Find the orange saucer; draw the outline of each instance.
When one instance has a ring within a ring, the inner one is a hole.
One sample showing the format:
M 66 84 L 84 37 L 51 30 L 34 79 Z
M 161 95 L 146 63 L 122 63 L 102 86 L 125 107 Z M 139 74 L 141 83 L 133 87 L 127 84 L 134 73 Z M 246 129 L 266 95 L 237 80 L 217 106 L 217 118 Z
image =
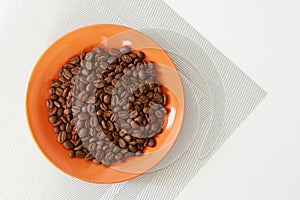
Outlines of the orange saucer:
M 166 52 L 155 42 L 147 36 L 135 30 L 123 26 L 107 24 L 101 24 L 84 27 L 73 31 L 65 35 L 52 44 L 43 54 L 35 65 L 30 78 L 27 90 L 26 103 L 26 111 L 28 124 L 32 135 L 37 145 L 46 158 L 58 168 L 69 175 L 82 180 L 95 183 L 114 183 L 128 180 L 138 176 L 146 172 L 155 166 L 159 161 L 163 159 L 170 150 L 175 142 L 180 130 L 182 124 L 184 111 L 184 95 L 182 83 L 177 70 L 174 64 Z M 105 167 L 83 159 L 69 157 L 68 152 L 61 144 L 57 142 L 57 134 L 54 133 L 52 124 L 48 120 L 48 110 L 45 103 L 49 97 L 48 91 L 50 81 L 58 77 L 59 70 L 68 59 L 75 55 L 79 55 L 82 51 L 89 51 L 101 44 L 108 48 L 120 48 L 124 45 L 128 45 L 134 50 L 142 50 L 146 55 L 146 59 L 155 63 L 159 75 L 158 79 L 164 87 L 168 97 L 167 107 L 169 111 L 162 133 L 156 136 L 157 144 L 154 148 L 147 147 L 143 156 L 139 157 L 129 158 L 123 163 L 116 163 L 109 167 Z

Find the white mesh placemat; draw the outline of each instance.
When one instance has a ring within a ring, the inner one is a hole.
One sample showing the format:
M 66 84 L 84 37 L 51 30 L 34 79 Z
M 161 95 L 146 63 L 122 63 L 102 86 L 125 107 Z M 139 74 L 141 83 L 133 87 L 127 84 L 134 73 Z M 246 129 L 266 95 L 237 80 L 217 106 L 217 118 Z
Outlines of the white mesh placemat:
M 5 12 L 0 14 L 0 32 L 2 68 L 1 76 L 0 97 L 1 118 L 0 123 L 2 134 L 0 180 L 0 199 L 72 199 L 76 198 L 93 199 L 173 199 L 221 145 L 264 97 L 266 93 L 181 18 L 164 3 L 159 0 L 149 1 L 125 0 L 116 2 L 112 1 L 90 0 L 92 1 L 53 1 L 40 3 L 32 1 L 10 1 Z M 44 158 L 36 147 L 31 137 L 26 124 L 24 106 L 26 87 L 32 67 L 44 50 L 56 39 L 76 28 L 97 23 L 115 23 L 131 27 L 141 31 L 151 37 L 167 50 L 180 72 L 188 99 L 186 109 L 191 115 L 186 117 L 179 139 L 171 153 L 154 169 L 150 172 L 133 180 L 117 184 L 101 185 L 86 183 L 70 177 L 64 174 L 54 167 Z M 182 138 L 186 137 L 189 131 L 189 125 L 199 128 L 188 143 L 182 142 Z M 192 116 L 197 116 L 199 120 L 192 120 Z

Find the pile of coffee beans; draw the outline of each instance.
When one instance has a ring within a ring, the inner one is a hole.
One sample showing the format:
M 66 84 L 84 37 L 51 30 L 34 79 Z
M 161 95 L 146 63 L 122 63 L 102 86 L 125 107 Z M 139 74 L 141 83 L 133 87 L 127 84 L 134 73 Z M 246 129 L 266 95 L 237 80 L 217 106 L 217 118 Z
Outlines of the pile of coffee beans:
M 107 51 L 99 47 L 89 52 L 84 52 L 79 56 L 74 56 L 62 68 L 59 73 L 59 79 L 51 81 L 49 91 L 50 97 L 46 104 L 49 110 L 49 121 L 54 125 L 54 132 L 58 134 L 57 139 L 65 148 L 69 150 L 69 156 L 83 158 L 108 166 L 115 161 L 122 162 L 129 156 L 139 156 L 143 154 L 144 148 L 148 146 L 153 147 L 156 145 L 155 135 L 161 133 L 167 112 L 165 106 L 167 102 L 167 95 L 162 91 L 162 87 L 156 78 L 157 76 L 153 63 L 144 60 L 145 54 L 142 52 L 133 53 L 129 47 L 125 46 L 120 49 L 110 49 Z

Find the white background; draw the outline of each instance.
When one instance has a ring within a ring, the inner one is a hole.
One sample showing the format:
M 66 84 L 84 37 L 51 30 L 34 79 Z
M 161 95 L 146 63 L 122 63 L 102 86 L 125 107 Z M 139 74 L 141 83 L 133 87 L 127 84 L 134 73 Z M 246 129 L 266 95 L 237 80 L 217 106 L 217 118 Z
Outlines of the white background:
M 170 6 L 216 47 L 228 57 L 268 93 L 266 98 L 226 142 L 182 192 L 178 195 L 177 200 L 194 199 L 217 200 L 223 199 L 238 200 L 264 200 L 268 199 L 277 200 L 300 200 L 300 194 L 300 86 L 300 0 L 190 0 L 165 0 Z
M 297 190 L 300 185 L 300 119 L 299 115 L 300 111 L 300 60 L 300 0 L 218 0 L 165 0 L 169 5 L 193 26 L 216 47 L 227 56 L 236 64 L 268 93 L 267 97 L 246 120 L 178 196 L 177 200 L 193 199 L 217 200 L 221 199 L 240 200 L 266 199 L 279 200 L 285 199 L 292 200 L 300 200 L 300 194 Z M 46 184 L 59 182 L 60 185 L 50 186 L 57 191 L 56 197 L 63 196 L 62 191 L 73 191 L 79 193 L 83 190 L 95 191 L 99 189 L 89 184 L 85 184 L 64 175 L 47 161 L 40 153 L 30 138 L 24 117 L 24 104 L 19 102 L 24 99 L 26 86 L 31 67 L 15 68 L 9 65 L 4 66 L 0 65 L 5 75 L 8 71 L 13 77 L 1 76 L 0 89 L 1 100 L 0 105 L 1 150 L 0 171 L 1 178 L 7 177 L 3 170 L 5 169 L 14 175 L 14 180 L 0 179 L 0 194 L 8 194 L 19 199 L 27 198 L 47 191 Z M 21 50 L 18 44 L 26 44 L 30 47 L 30 41 L 14 40 L 14 46 L 8 53 L 0 52 L 8 55 Z M 6 1 L 0 1 L 0 13 L 14 12 L 6 9 Z M 43 51 L 45 44 L 33 44 L 36 52 Z M 82 189 L 68 184 L 71 180 L 81 185 Z M 38 59 L 39 53 L 26 55 L 34 60 Z M 13 149 L 6 148 L 12 146 L 23 150 L 21 155 Z M 24 19 L 20 17 L 16 19 L 26 26 L 26 14 Z M 22 57 L 9 57 L 16 60 L 26 59 L 22 53 Z M 13 134 L 19 134 L 18 140 L 11 140 Z M 24 35 L 32 37 L 32 30 L 28 30 Z M 19 13 L 10 13 L 9 17 L 16 17 Z M 43 26 L 51 26 L 54 24 L 39 24 Z M 55 180 L 46 178 L 55 176 Z M 42 33 L 36 37 L 44 37 Z M 5 41 L 0 37 L 1 44 Z M 14 27 L 17 32 L 20 27 Z M 14 84 L 8 84 L 12 79 Z M 38 159 L 39 166 L 35 165 Z M 38 180 L 36 183 L 29 180 Z M 8 98 L 3 98 L 4 93 Z

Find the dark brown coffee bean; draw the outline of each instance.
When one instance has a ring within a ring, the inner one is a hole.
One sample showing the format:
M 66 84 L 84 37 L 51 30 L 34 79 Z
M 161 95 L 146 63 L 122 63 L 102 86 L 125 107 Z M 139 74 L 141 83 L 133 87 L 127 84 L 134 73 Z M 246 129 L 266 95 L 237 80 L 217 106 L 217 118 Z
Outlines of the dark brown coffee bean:
M 58 121 L 53 124 L 55 126 L 59 126 L 63 123 L 59 118 Z
M 139 138 L 135 140 L 137 144 L 143 144 L 144 143 L 144 139 L 141 139 Z
M 60 128 L 57 126 L 56 125 L 53 129 L 55 133 L 59 133 L 60 132 Z
M 69 150 L 73 149 L 74 146 L 72 142 L 68 141 L 65 141 L 63 144 L 64 147 Z
M 66 132 L 64 131 L 60 131 L 58 135 L 57 139 L 59 143 L 64 143 L 66 141 L 67 137 Z
M 114 126 L 112 122 L 111 121 L 107 121 L 107 128 L 109 131 L 113 131 L 114 130 Z
M 48 91 L 50 95 L 55 94 L 55 88 L 50 87 Z
M 123 56 L 121 57 L 123 61 L 127 63 L 131 63 L 133 59 L 131 59 L 133 58 L 128 55 L 126 53 L 125 55 L 121 55 Z
M 129 145 L 129 150 L 134 153 L 139 149 L 134 145 Z
M 56 108 L 58 107 L 55 107 L 51 109 L 48 111 L 49 116 L 50 115 L 55 115 L 58 109 Z
M 106 103 L 101 103 L 100 105 L 100 109 L 103 109 L 101 110 L 106 111 L 108 109 L 106 105 L 104 104 Z
M 145 58 L 145 54 L 143 52 L 140 51 L 136 54 L 139 58 L 144 59 Z
M 53 108 L 53 101 L 49 99 L 50 100 L 47 100 L 46 104 L 47 108 Z
M 52 94 L 50 97 L 51 100 L 57 100 L 58 98 L 59 97 L 55 94 Z
M 81 144 L 81 139 L 77 139 L 74 143 L 74 146 L 77 146 Z
M 131 142 L 132 139 L 130 135 L 126 135 L 123 139 L 127 142 L 129 142 L 127 143 Z
M 134 121 L 139 124 L 143 122 L 144 118 L 141 116 L 139 116 L 135 118 Z
M 85 160 L 93 160 L 94 158 L 94 157 L 91 153 L 87 153 L 89 154 L 85 155 L 84 159 L 85 157 Z
M 72 158 L 74 158 L 76 156 L 76 152 L 74 150 L 70 150 L 69 152 L 69 156 Z
M 50 83 L 50 87 L 55 87 L 55 88 L 60 86 L 62 84 L 59 80 L 55 80 Z
M 104 130 L 108 130 L 106 129 L 108 128 L 106 123 L 103 119 L 101 122 L 101 126 Z
M 60 108 L 61 106 L 61 105 L 58 101 L 54 101 L 54 106 L 57 106 L 55 107 Z
M 60 119 L 56 116 L 51 116 L 50 118 L 49 116 L 49 121 L 54 124 L 55 123 Z
M 60 130 L 63 131 L 64 131 L 66 127 L 65 123 L 64 123 L 60 125 Z
M 73 134 L 71 139 L 74 141 L 78 140 L 79 138 L 78 134 Z
M 70 63 L 75 65 L 76 64 L 80 62 L 80 60 L 79 56 L 75 56 L 70 59 Z
M 135 110 L 133 110 L 130 114 L 130 118 L 134 119 L 135 118 L 138 116 L 138 112 Z
M 57 116 L 59 116 L 59 117 L 63 115 L 63 108 L 58 108 L 57 110 L 57 114 L 56 112 Z
M 151 148 L 152 147 L 156 146 L 156 140 L 154 138 L 150 138 L 148 142 L 148 144 Z
M 104 103 L 109 104 L 111 100 L 111 99 L 110 95 L 105 95 L 103 99 Z
M 86 153 L 84 151 L 80 150 L 76 151 L 76 157 L 83 158 L 85 157 Z
M 81 145 L 79 145 L 74 148 L 75 151 L 82 150 L 83 148 L 83 146 Z M 76 142 L 78 140 L 77 138 Z

